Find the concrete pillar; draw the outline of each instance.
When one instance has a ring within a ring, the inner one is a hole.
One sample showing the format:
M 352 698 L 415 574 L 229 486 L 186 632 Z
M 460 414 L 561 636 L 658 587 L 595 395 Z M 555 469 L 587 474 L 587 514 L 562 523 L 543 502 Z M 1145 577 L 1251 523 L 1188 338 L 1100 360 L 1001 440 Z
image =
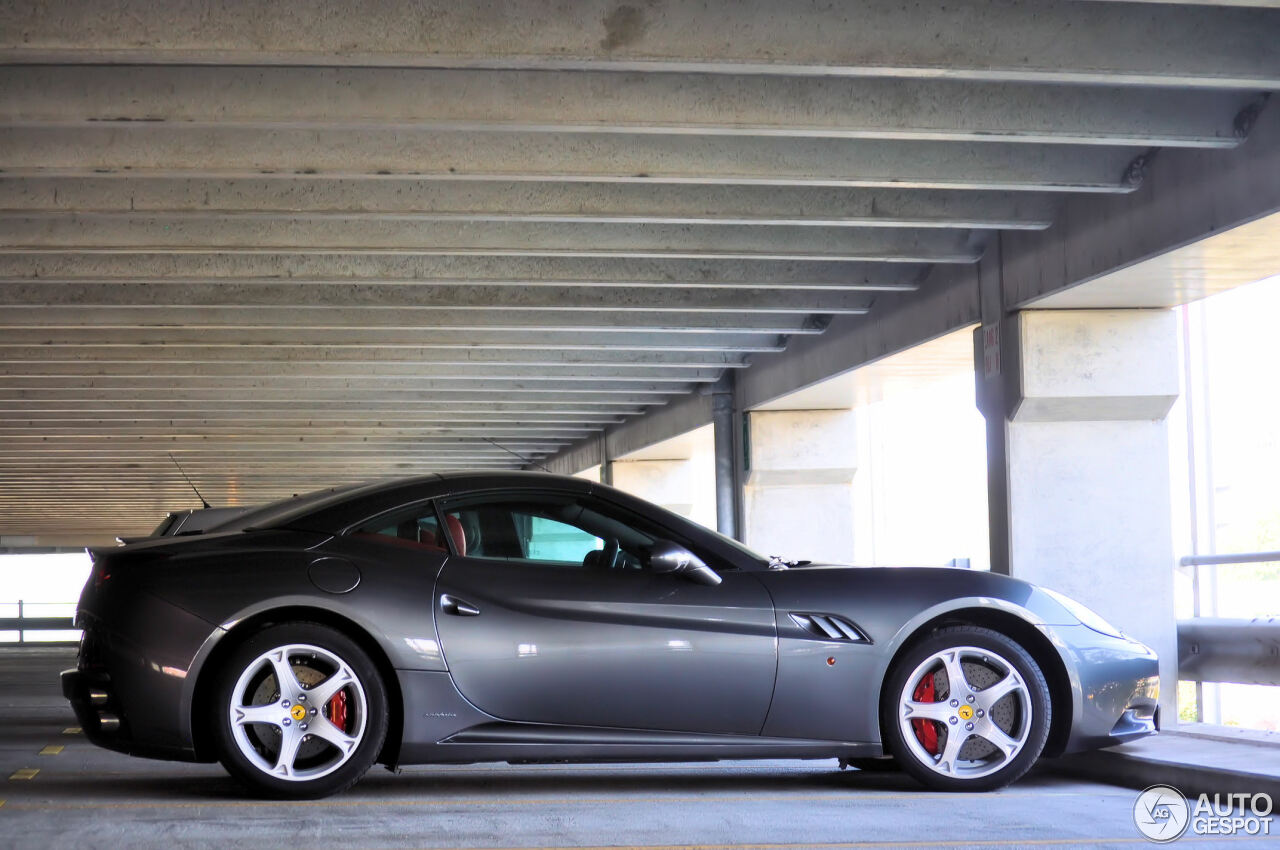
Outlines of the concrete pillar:
M 652 502 L 705 526 L 714 527 L 716 520 L 715 485 L 713 471 L 713 430 L 708 426 L 610 461 L 613 486 Z
M 853 477 L 857 467 L 855 418 L 852 410 L 791 410 L 750 412 L 750 466 L 746 478 L 745 543 L 760 552 L 802 559 L 847 563 L 854 559 L 853 511 L 854 507 Z
M 1170 310 L 1083 310 L 1079 311 L 1023 311 L 1002 321 L 996 339 L 988 329 L 978 343 L 979 394 L 991 437 L 1004 444 L 989 454 L 993 478 L 1005 484 L 1005 499 L 991 499 L 993 565 L 998 551 L 1007 553 L 1007 573 L 1066 593 L 1092 608 L 1126 632 L 1154 647 L 1161 657 L 1163 719 L 1176 720 L 1177 653 L 1173 594 L 1170 462 L 1166 417 L 1178 394 L 1176 319 Z
M 665 460 L 618 460 L 613 462 L 613 486 L 654 503 L 682 516 L 691 517 L 694 509 L 693 495 L 691 491 L 692 464 L 689 459 L 669 459 Z
M 599 439 L 599 453 L 600 461 L 598 473 L 600 483 L 613 486 L 613 461 L 609 453 L 607 436 L 602 434 Z
M 716 389 L 712 396 L 714 448 L 714 466 L 716 505 L 716 528 L 719 533 L 740 540 L 739 509 L 739 473 L 736 462 L 735 422 L 740 421 L 734 412 L 732 391 Z

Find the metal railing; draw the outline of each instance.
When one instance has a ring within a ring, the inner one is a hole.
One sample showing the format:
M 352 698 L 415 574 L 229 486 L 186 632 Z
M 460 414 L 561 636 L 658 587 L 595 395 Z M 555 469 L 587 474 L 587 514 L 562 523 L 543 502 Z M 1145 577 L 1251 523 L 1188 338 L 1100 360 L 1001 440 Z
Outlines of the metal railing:
M 1179 621 L 1177 625 L 1179 664 L 1179 679 L 1200 684 L 1213 683 L 1280 685 L 1280 616 L 1263 616 L 1251 618 L 1217 618 L 1216 601 L 1207 617 L 1202 612 L 1202 567 L 1211 568 L 1210 583 L 1215 599 L 1217 594 L 1217 567 L 1280 562 L 1280 551 L 1211 555 L 1195 555 L 1183 557 L 1179 564 L 1192 569 L 1193 619 Z
M 18 636 L 16 643 L 20 645 L 36 644 L 51 645 L 75 643 L 74 639 L 29 641 L 26 636 L 28 632 L 75 631 L 74 616 L 31 616 L 31 608 L 58 609 L 75 608 L 75 603 L 29 603 L 19 599 L 16 604 L 17 617 L 0 617 L 0 632 L 16 631 Z M 0 607 L 13 607 L 11 603 Z

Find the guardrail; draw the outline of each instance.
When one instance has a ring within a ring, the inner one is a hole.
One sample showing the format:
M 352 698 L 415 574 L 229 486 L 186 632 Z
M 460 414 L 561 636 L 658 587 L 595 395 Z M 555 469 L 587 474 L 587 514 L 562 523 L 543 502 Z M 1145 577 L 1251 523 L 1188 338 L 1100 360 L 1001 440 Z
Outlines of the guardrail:
M 70 631 L 75 629 L 73 616 L 29 616 L 29 610 L 33 605 L 42 608 L 74 608 L 74 603 L 27 603 L 20 599 L 17 604 L 17 617 L 0 617 L 0 632 L 14 631 L 18 633 L 17 645 L 37 643 L 41 645 L 74 644 L 76 640 L 49 640 L 27 641 L 27 632 Z
M 1179 663 L 1179 679 L 1187 681 L 1244 684 L 1280 685 L 1280 618 L 1257 618 L 1250 620 L 1211 618 L 1180 620 L 1177 625 Z
M 1201 614 L 1201 567 L 1211 567 L 1213 571 L 1222 566 L 1280 562 L 1280 551 L 1269 551 L 1207 555 L 1193 555 L 1180 558 L 1180 566 L 1192 568 L 1193 619 L 1178 621 L 1179 680 L 1204 683 L 1280 685 L 1280 617 L 1234 618 L 1206 617 Z

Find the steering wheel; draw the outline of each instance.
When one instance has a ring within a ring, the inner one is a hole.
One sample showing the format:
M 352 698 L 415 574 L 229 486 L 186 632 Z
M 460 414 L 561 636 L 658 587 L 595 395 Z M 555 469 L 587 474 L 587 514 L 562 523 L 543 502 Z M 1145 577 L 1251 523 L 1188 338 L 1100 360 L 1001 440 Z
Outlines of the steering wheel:
M 610 570 L 616 569 L 618 559 L 620 552 L 620 544 L 617 538 L 612 538 L 605 541 L 601 551 L 599 563 L 601 568 Z

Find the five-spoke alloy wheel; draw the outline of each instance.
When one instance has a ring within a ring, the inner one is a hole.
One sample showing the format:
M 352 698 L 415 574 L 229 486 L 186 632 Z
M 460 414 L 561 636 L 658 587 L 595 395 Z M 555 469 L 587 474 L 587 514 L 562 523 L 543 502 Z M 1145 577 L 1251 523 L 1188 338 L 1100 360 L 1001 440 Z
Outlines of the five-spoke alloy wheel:
M 297 622 L 264 628 L 235 649 L 220 672 L 213 720 L 222 762 L 231 774 L 260 794 L 276 797 L 314 798 L 342 791 L 360 778 L 376 759 L 386 734 L 388 709 L 384 689 L 375 666 L 365 652 L 342 633 L 320 624 Z
M 976 627 L 946 627 L 908 649 L 898 661 L 885 685 L 882 720 L 886 746 L 905 770 L 926 785 L 941 790 L 988 790 L 1005 786 L 1023 775 L 1040 755 L 1048 735 L 1051 713 L 1049 690 L 1040 668 L 1023 648 L 1000 632 Z

